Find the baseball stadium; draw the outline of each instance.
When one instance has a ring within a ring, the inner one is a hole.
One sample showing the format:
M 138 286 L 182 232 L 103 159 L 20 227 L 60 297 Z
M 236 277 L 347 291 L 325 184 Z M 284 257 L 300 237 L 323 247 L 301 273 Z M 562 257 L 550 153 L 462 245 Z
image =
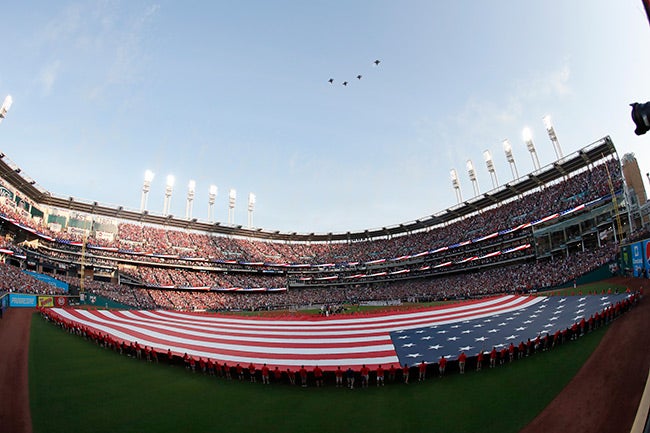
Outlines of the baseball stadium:
M 619 158 L 612 139 L 605 137 L 536 171 L 475 198 L 426 217 L 381 229 L 319 234 L 285 233 L 160 215 L 63 197 L 42 188 L 3 153 L 0 163 L 0 218 L 2 266 L 2 429 L 9 432 L 100 431 L 467 431 L 582 431 L 647 432 L 649 354 L 647 301 L 642 300 L 649 260 L 644 215 L 625 179 L 631 157 Z
M 0 126 L 0 433 L 141 432 L 388 433 L 650 433 L 650 261 L 650 202 L 647 197 L 650 125 L 648 94 L 650 0 L 517 2 L 355 1 L 350 2 L 103 0 L 36 1 L 3 3 Z

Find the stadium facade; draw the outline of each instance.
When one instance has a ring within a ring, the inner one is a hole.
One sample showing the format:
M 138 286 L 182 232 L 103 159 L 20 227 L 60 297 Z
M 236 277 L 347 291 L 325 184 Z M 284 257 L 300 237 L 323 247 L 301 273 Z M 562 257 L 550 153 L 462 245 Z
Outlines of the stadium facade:
M 0 154 L 0 208 L 1 230 L 7 241 L 3 249 L 6 260 L 27 270 L 55 275 L 69 282 L 72 290 L 93 289 L 97 281 L 129 288 L 156 301 L 174 299 L 173 293 L 217 293 L 219 301 L 203 303 L 206 309 L 230 308 L 224 299 L 233 293 L 269 295 L 260 305 L 275 308 L 288 301 L 271 295 L 293 289 L 301 293 L 316 289 L 328 291 L 321 303 L 337 303 L 341 299 L 375 301 L 461 297 L 496 291 L 529 291 L 563 284 L 616 259 L 617 245 L 636 235 L 641 221 L 634 221 L 617 151 L 610 137 L 605 137 L 540 169 L 438 213 L 395 225 L 352 232 L 324 233 L 290 233 L 160 215 L 60 196 L 42 188 L 4 155 Z M 564 266 L 562 275 L 554 275 L 554 271 Z M 302 296 L 308 304 L 313 302 L 310 296 Z M 466 281 L 479 280 L 473 286 Z

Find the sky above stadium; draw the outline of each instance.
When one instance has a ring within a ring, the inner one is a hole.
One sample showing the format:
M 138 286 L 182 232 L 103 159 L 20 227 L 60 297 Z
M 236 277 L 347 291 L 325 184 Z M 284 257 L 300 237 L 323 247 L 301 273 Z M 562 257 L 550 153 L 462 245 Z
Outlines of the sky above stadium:
M 188 182 L 197 181 L 192 217 L 207 221 L 209 185 L 218 186 L 214 219 L 227 223 L 229 189 L 238 191 L 233 223 L 247 226 L 247 194 L 256 194 L 253 227 L 290 232 L 338 232 L 388 226 L 430 215 L 457 203 L 448 172 L 458 170 L 464 200 L 474 195 L 465 166 L 469 158 L 475 165 L 481 194 L 493 188 L 482 151 L 491 151 L 500 184 L 513 179 L 501 143 L 508 137 L 521 176 L 534 170 L 522 136 L 523 127 L 530 127 L 542 167 L 557 159 L 541 118 L 550 114 L 565 156 L 609 134 L 621 155 L 634 152 L 643 174 L 650 169 L 650 135 L 636 137 L 628 103 L 650 101 L 650 28 L 641 0 L 554 0 L 547 2 L 404 1 L 307 2 L 291 1 L 188 2 L 106 1 L 10 2 L 2 6 L 3 35 L 0 98 L 10 93 L 15 101 L 0 128 L 0 149 L 43 188 L 58 195 L 139 209 L 145 169 L 155 172 L 148 201 L 148 211 L 161 215 L 167 174 L 176 176 L 170 214 L 184 218 Z

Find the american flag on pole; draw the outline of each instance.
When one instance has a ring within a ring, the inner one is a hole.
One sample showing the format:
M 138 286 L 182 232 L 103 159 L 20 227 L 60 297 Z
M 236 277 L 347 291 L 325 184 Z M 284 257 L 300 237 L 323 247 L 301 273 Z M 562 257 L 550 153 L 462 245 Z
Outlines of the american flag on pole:
M 52 308 L 48 311 L 55 319 L 71 325 L 78 325 L 127 343 L 136 342 L 141 346 L 149 346 L 165 354 L 168 349 L 178 356 L 188 355 L 220 362 L 277 366 L 281 368 L 310 367 L 320 366 L 323 370 L 334 370 L 339 366 L 357 368 L 364 364 L 371 368 L 378 365 L 428 363 L 436 363 L 442 356 L 453 360 L 463 351 L 470 357 L 479 351 L 507 345 L 568 328 L 573 324 L 625 299 L 627 294 L 559 297 L 508 295 L 417 311 L 388 313 L 355 317 L 338 316 L 305 320 L 248 318 L 229 315 L 165 311 L 119 311 Z

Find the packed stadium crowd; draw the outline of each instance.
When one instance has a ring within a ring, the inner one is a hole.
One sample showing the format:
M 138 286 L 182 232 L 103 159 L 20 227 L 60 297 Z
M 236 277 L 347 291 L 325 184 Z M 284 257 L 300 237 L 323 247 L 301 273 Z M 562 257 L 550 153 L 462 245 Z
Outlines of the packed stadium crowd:
M 412 302 L 474 298 L 503 293 L 525 293 L 544 290 L 573 280 L 590 271 L 610 262 L 615 258 L 616 250 L 613 245 L 607 245 L 602 248 L 576 253 L 566 257 L 495 267 L 484 270 L 430 278 L 411 279 L 370 284 L 305 288 L 291 288 L 285 291 L 269 292 L 239 291 L 181 290 L 135 287 L 129 285 L 95 281 L 88 279 L 84 280 L 85 292 L 102 296 L 113 301 L 140 309 L 199 310 L 214 310 L 218 311 L 243 310 L 299 309 L 324 305 L 356 304 L 376 301 L 391 302 Z M 70 285 L 79 285 L 79 280 L 64 278 Z
M 37 279 L 24 272 L 18 267 L 0 262 L 0 294 L 5 292 L 10 293 L 20 293 L 39 294 L 54 295 L 65 294 L 64 290 Z
M 119 222 L 116 235 L 112 241 L 96 236 L 96 232 L 90 231 L 86 239 L 78 234 L 61 232 L 55 233 L 43 222 L 32 219 L 12 201 L 0 199 L 0 210 L 5 216 L 48 236 L 58 239 L 60 243 L 87 242 L 90 248 L 96 247 L 109 248 L 114 250 L 93 249 L 93 254 L 106 257 L 174 264 L 185 258 L 201 258 L 208 261 L 225 260 L 252 262 L 291 263 L 352 263 L 412 255 L 453 245 L 536 220 L 604 196 L 610 193 L 608 177 L 611 173 L 613 190 L 619 190 L 623 184 L 618 161 L 612 159 L 553 184 L 499 205 L 446 225 L 421 232 L 387 238 L 347 242 L 315 243 L 302 243 L 274 242 L 214 235 L 189 231 L 182 231 L 127 222 Z M 180 256 L 175 258 L 144 256 L 133 252 Z M 79 252 L 80 246 L 73 247 Z
M 109 249 L 87 249 L 83 259 L 89 265 L 106 267 L 132 280 L 132 285 L 87 281 L 87 290 L 121 303 L 140 308 L 159 308 L 199 310 L 253 310 L 339 304 L 369 301 L 390 301 L 450 299 L 548 288 L 573 279 L 613 259 L 616 253 L 612 243 L 566 256 L 532 261 L 532 253 L 524 250 L 509 254 L 507 258 L 489 254 L 502 248 L 533 242 L 530 228 L 515 231 L 475 244 L 467 241 L 508 229 L 610 194 L 608 172 L 612 175 L 614 189 L 620 189 L 622 181 L 618 161 L 613 159 L 516 199 L 449 224 L 426 231 L 396 237 L 344 243 L 303 243 L 271 242 L 168 229 L 126 222 L 119 223 L 114 241 L 97 238 L 89 232 L 88 245 Z M 58 239 L 55 243 L 42 240 L 38 255 L 60 261 L 78 264 L 82 257 L 79 236 L 69 233 L 53 233 L 42 224 L 37 224 L 14 201 L 0 200 L 0 212 L 21 224 Z M 364 260 L 381 262 L 373 265 L 359 264 L 370 271 L 374 268 L 391 268 L 391 275 L 358 284 L 347 278 L 350 274 L 342 274 L 342 280 L 332 284 L 319 281 L 319 277 L 330 278 Z M 331 263 L 335 266 L 320 269 L 321 274 L 306 270 L 292 273 L 283 268 L 261 272 L 258 267 L 238 268 L 236 262 L 257 260 L 262 262 L 316 264 Z M 427 260 L 455 260 L 454 269 L 419 271 L 436 266 L 421 266 L 422 258 L 396 262 L 389 259 L 449 247 L 438 256 L 427 256 Z M 215 271 L 213 260 L 234 260 L 219 271 Z M 479 256 L 486 253 L 490 258 L 464 261 L 464 254 Z M 183 261 L 185 257 L 206 259 L 207 263 Z M 143 256 L 132 252 L 154 252 L 161 257 Z M 259 293 L 258 288 L 287 290 Z M 399 271 L 409 271 L 411 278 L 404 278 Z M 118 267 L 126 259 L 129 266 Z

